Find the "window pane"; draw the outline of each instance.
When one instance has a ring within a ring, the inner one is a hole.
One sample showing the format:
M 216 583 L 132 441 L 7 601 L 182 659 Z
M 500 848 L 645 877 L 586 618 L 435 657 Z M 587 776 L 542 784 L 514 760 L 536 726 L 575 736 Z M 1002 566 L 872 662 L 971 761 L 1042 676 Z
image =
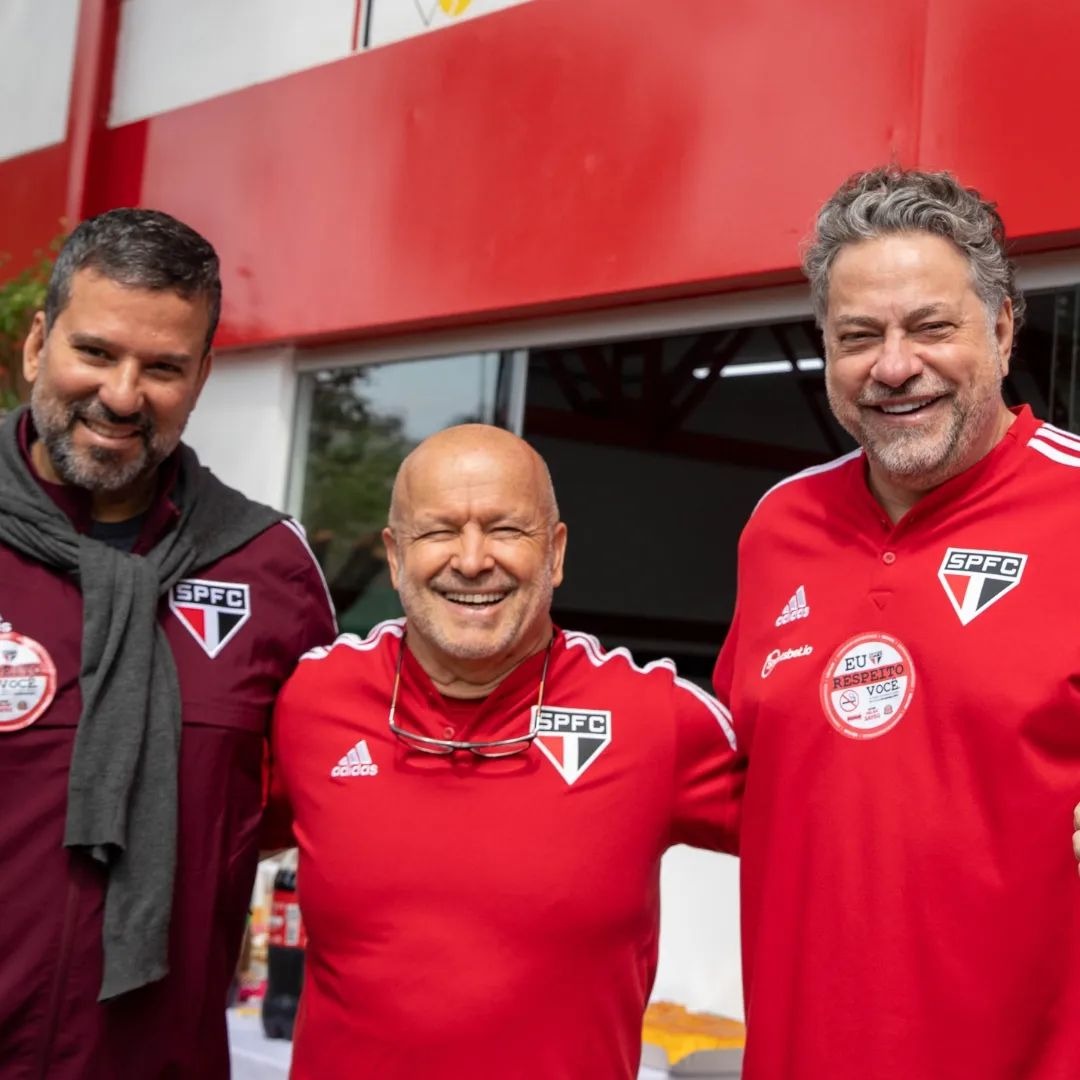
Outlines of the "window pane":
M 1006 385 L 1006 397 L 1011 403 L 1028 402 L 1038 416 L 1058 426 L 1080 432 L 1080 389 L 1077 376 L 1080 339 L 1080 286 L 1069 287 L 1026 294 L 1027 312 L 1024 326 L 1020 330 Z
M 480 353 L 446 358 L 318 371 L 302 375 L 301 398 L 309 418 L 298 433 L 304 456 L 302 491 L 292 502 L 301 504 L 300 516 L 328 581 L 343 632 L 366 633 L 375 622 L 402 614 L 390 583 L 380 532 L 385 525 L 393 479 L 404 456 L 425 437 L 445 427 L 464 422 L 505 424 L 501 403 L 508 399 L 505 384 L 509 367 L 497 353 Z
M 739 533 L 760 495 L 787 474 L 838 456 L 854 445 L 832 418 L 825 395 L 820 338 L 812 322 L 803 320 L 582 346 L 538 349 L 530 354 L 524 433 L 548 461 L 570 537 L 566 580 L 555 596 L 555 616 L 564 625 L 596 633 L 607 645 L 629 645 L 640 661 L 668 654 L 684 674 L 706 681 L 730 620 L 734 599 L 734 560 Z

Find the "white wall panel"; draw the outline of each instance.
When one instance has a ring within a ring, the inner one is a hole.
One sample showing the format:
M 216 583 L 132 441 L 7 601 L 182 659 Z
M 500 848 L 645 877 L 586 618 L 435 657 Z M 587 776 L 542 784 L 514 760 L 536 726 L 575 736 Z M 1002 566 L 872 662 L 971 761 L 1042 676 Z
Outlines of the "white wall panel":
M 486 14 L 521 3 L 526 0 L 372 0 L 368 42 L 370 46 L 383 45 L 432 30 L 444 28 L 466 19 Z
M 110 125 L 115 126 L 346 57 L 351 47 L 357 0 L 123 0 Z
M 292 348 L 280 348 L 219 356 L 184 436 L 202 460 L 219 478 L 252 498 L 283 510 L 289 465 L 296 384 Z
M 0 0 L 0 98 L 4 116 L 0 124 L 0 160 L 61 142 L 65 139 L 78 17 L 79 0 Z
M 652 999 L 677 1002 L 695 1011 L 709 1011 L 740 1020 L 744 1018 L 741 977 L 738 859 L 681 846 L 670 849 L 663 858 L 661 877 L 661 927 L 658 969 Z

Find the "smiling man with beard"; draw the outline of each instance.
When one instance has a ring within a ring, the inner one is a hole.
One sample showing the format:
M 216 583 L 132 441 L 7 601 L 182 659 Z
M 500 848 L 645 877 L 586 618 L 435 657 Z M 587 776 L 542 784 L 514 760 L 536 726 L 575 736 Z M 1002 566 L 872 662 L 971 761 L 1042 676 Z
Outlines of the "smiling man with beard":
M 1080 657 L 1075 630 L 1080 598 L 1074 539 L 1080 532 L 1080 437 L 1038 421 L 1028 407 L 1007 408 L 1001 389 L 1023 308 L 996 208 L 948 175 L 888 168 L 854 176 L 823 207 L 804 263 L 826 351 L 826 387 L 833 412 L 862 448 L 782 482 L 761 500 L 740 540 L 737 614 L 713 677 L 749 761 L 741 843 L 745 998 L 748 1020 L 744 1080 L 956 1080 L 1060 1080 L 1080 1073 L 1080 901 L 1065 826 L 1080 783 Z M 762 658 L 780 653 L 795 656 L 766 672 Z M 797 597 L 799 618 L 784 617 Z
M 36 315 L 23 352 L 32 401 L 0 426 L 0 857 L 0 1072 L 6 1080 L 114 1080 L 119 1077 L 225 1078 L 230 1074 L 224 1010 L 254 878 L 266 739 L 274 696 L 302 652 L 336 633 L 323 581 L 296 525 L 218 482 L 179 439 L 209 373 L 221 293 L 217 257 L 209 242 L 173 217 L 152 210 L 121 209 L 80 223 L 59 251 L 43 310 Z
M 293 1059 L 293 1080 L 352 1078 L 471 1080 L 629 1080 L 637 1074 L 642 1016 L 657 964 L 659 858 L 676 842 L 734 852 L 743 769 L 724 709 L 662 660 L 640 669 L 625 650 L 606 651 L 590 636 L 555 628 L 549 616 L 553 590 L 562 580 L 567 537 L 545 464 L 523 440 L 495 427 L 464 425 L 433 435 L 409 455 L 397 476 L 384 541 L 406 618 L 380 624 L 364 639 L 349 634 L 305 657 L 280 697 L 272 733 L 281 804 L 290 804 L 299 851 L 299 894 L 309 941 Z

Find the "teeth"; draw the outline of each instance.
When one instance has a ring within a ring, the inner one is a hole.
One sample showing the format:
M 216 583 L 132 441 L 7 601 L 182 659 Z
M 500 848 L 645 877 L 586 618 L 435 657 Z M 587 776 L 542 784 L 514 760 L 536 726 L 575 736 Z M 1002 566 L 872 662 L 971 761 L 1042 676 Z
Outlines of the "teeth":
M 445 595 L 447 599 L 459 603 L 478 605 L 493 603 L 500 601 L 507 595 L 503 593 L 477 594 L 447 593 Z
M 129 429 L 117 431 L 103 426 L 93 421 L 84 421 L 85 425 L 93 432 L 105 437 L 116 438 L 128 437 L 134 434 L 134 430 Z
M 929 403 L 927 402 L 918 402 L 914 403 L 891 405 L 882 404 L 880 407 L 882 411 L 888 414 L 903 414 L 912 412 Z

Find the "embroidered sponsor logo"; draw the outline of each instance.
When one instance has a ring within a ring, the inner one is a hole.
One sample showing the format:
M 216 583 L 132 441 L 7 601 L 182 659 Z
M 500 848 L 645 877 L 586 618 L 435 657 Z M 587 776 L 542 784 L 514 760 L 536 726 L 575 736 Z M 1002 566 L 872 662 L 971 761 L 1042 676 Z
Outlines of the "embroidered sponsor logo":
M 768 678 L 779 663 L 788 660 L 808 656 L 813 653 L 813 648 L 809 643 L 801 646 L 784 650 L 775 649 L 766 656 L 761 672 L 761 679 Z
M 775 626 L 779 627 L 800 619 L 808 618 L 810 610 L 806 597 L 805 587 L 800 585 L 788 601 L 781 613 L 775 621 Z
M 542 752 L 569 785 L 574 784 L 612 742 L 611 711 L 560 707 L 543 705 L 535 716 L 537 735 L 536 742 Z
M 330 771 L 330 777 L 335 778 L 345 778 L 375 776 L 379 773 L 379 766 L 374 763 L 366 742 L 362 739 L 349 749 L 346 753 Z
M 938 572 L 938 577 L 953 608 L 963 625 L 967 625 L 994 603 L 1020 584 L 1028 557 L 1022 553 L 972 549 L 950 548 L 946 552 Z
M 250 589 L 247 584 L 195 579 L 185 579 L 176 583 L 170 591 L 169 607 L 210 658 L 215 658 L 236 635 L 251 616 Z

